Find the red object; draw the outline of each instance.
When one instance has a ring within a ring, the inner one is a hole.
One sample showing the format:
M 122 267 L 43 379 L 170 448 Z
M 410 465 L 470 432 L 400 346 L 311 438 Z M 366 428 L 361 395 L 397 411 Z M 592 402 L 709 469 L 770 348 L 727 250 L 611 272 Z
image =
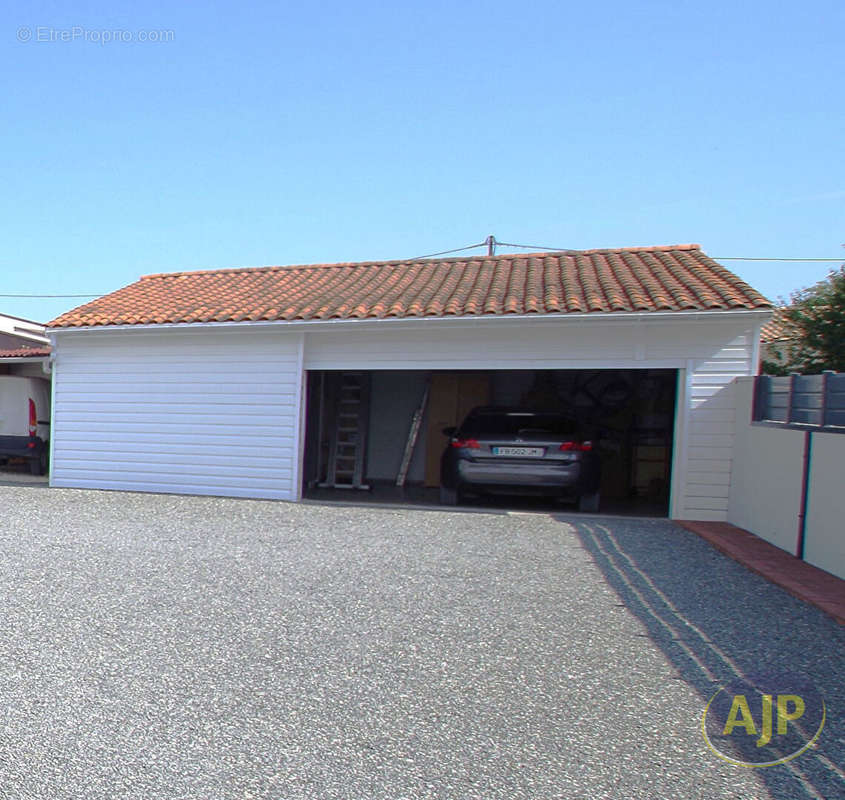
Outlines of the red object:
M 816 606 L 834 618 L 841 625 L 845 625 L 845 581 L 800 559 L 747 531 L 724 522 L 712 522 L 679 520 L 678 524 L 703 538 L 718 550 L 803 601 Z
M 33 399 L 31 397 L 28 402 L 29 402 L 29 436 L 33 438 L 36 436 L 37 430 L 37 422 L 36 407 Z
M 456 439 L 451 442 L 451 447 L 457 448 L 480 449 L 480 445 L 478 441 L 474 439 Z
M 588 441 L 584 442 L 570 442 L 572 441 L 562 443 L 559 448 L 562 451 L 572 451 L 587 452 L 592 450 L 592 442 Z

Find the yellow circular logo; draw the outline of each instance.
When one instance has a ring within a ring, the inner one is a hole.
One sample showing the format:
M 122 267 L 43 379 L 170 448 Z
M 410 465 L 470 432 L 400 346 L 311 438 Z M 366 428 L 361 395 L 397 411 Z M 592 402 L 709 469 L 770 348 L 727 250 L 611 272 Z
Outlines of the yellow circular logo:
M 761 675 L 735 681 L 719 688 L 707 703 L 701 721 L 702 734 L 709 749 L 720 758 L 734 765 L 746 767 L 767 767 L 785 763 L 797 757 L 816 744 L 825 725 L 826 711 L 824 700 L 812 683 L 802 676 L 788 674 L 784 675 Z

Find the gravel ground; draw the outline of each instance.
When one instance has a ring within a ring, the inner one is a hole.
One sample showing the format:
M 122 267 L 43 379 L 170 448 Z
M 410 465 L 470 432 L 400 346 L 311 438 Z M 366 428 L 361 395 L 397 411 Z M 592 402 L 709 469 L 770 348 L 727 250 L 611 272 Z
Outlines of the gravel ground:
M 845 639 L 837 624 L 721 556 L 693 535 L 664 521 L 577 518 L 535 513 L 472 513 L 363 508 L 0 486 L 5 525 L 0 536 L 0 688 L 0 798 L 69 798 L 608 798 L 830 798 L 842 795 L 842 711 Z M 774 661 L 809 674 L 828 700 L 828 725 L 816 750 L 785 766 L 760 771 L 733 767 L 706 751 L 698 727 L 706 696 L 731 672 Z

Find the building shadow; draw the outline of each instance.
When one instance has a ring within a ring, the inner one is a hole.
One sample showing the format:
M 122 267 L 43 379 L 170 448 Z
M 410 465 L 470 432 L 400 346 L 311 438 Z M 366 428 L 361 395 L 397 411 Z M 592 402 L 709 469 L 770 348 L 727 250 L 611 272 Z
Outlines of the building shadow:
M 581 520 L 561 516 L 557 518 L 573 526 L 585 548 L 626 607 L 634 614 L 680 676 L 702 698 L 702 710 L 719 687 L 763 672 L 805 675 L 826 701 L 827 720 L 817 746 L 788 763 L 756 770 L 775 800 L 827 800 L 845 796 L 845 727 L 842 712 L 845 702 L 845 629 L 819 610 L 800 601 L 713 549 L 696 535 L 666 520 Z

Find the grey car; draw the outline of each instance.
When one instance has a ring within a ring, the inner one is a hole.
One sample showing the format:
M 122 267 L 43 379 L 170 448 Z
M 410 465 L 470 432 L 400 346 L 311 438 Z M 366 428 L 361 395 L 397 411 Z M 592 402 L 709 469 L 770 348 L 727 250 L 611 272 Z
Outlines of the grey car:
M 442 432 L 449 437 L 449 443 L 442 456 L 440 498 L 442 504 L 455 505 L 466 494 L 534 494 L 570 498 L 578 502 L 581 511 L 597 511 L 599 506 L 600 458 L 591 441 L 572 417 L 564 413 L 513 407 L 486 406 L 474 408 L 457 428 L 446 428 Z

